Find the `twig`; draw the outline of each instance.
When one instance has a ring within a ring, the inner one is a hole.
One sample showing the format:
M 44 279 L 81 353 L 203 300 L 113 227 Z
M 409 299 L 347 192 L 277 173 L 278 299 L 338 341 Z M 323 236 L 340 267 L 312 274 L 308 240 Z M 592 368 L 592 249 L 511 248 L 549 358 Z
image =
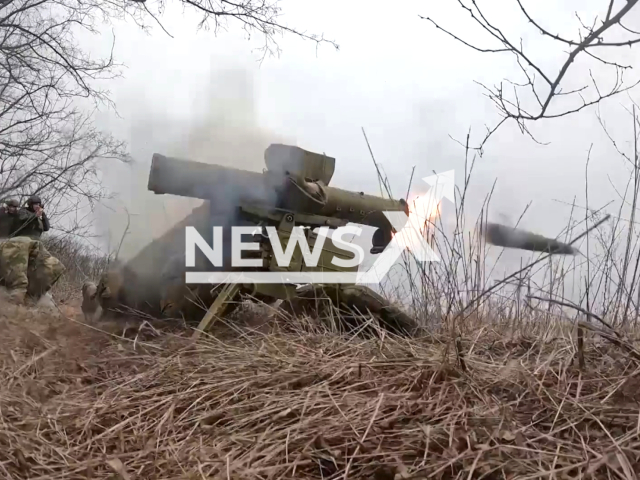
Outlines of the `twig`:
M 392 196 L 389 187 L 383 176 L 381 172 L 378 164 L 376 161 L 369 142 L 364 129 L 362 126 L 362 132 L 373 162 L 377 172 L 379 182 L 384 186 L 388 196 L 391 200 Z
M 586 322 L 579 321 L 578 325 L 583 328 L 591 331 L 597 334 L 606 340 L 628 352 L 635 360 L 640 361 L 640 353 L 631 345 L 626 342 L 620 338 L 614 337 L 602 330 L 597 328 L 590 324 Z
M 527 298 L 538 300 L 555 304 L 566 307 L 572 308 L 583 314 L 588 317 L 593 318 L 611 330 L 617 337 L 621 338 L 620 334 L 608 323 L 603 319 L 599 316 L 579 306 L 565 300 L 564 301 L 548 298 L 539 297 L 534 295 L 527 295 Z
M 344 472 L 343 480 L 347 479 L 353 460 L 358 454 L 360 450 L 361 446 L 366 438 L 378 414 L 379 409 L 381 404 L 384 397 L 384 393 L 380 393 L 378 401 L 376 407 L 368 425 L 358 444 L 356 450 L 349 460 Z

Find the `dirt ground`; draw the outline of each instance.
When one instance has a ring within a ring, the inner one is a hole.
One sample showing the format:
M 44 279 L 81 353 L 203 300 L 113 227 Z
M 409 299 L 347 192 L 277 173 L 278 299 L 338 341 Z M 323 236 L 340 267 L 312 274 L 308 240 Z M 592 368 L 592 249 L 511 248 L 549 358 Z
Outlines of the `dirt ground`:
M 354 479 L 501 478 L 635 478 L 640 469 L 640 388 L 638 362 L 620 348 L 589 335 L 585 341 L 585 367 L 582 371 L 575 360 L 575 339 L 562 332 L 555 335 L 505 335 L 495 328 L 476 328 L 456 345 L 443 335 L 410 340 L 383 336 L 377 339 L 346 338 L 323 332 L 303 322 L 295 326 L 263 322 L 260 329 L 226 326 L 217 335 L 194 344 L 182 328 L 136 321 L 84 325 L 77 301 L 61 306 L 58 316 L 0 303 L 0 477 L 10 479 L 163 479 L 350 478 Z

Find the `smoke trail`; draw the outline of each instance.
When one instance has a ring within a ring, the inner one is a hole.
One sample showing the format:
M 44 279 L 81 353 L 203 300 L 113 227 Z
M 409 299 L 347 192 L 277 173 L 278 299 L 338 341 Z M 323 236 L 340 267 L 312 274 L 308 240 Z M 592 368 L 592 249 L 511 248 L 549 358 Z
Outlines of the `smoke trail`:
M 119 259 L 129 260 L 154 239 L 159 237 L 203 203 L 202 200 L 166 195 L 157 195 L 147 190 L 150 163 L 153 153 L 206 163 L 210 163 L 260 172 L 264 167 L 264 150 L 272 143 L 287 142 L 278 136 L 264 129 L 258 124 L 253 79 L 251 73 L 243 69 L 233 68 L 213 71 L 202 93 L 195 96 L 195 101 L 188 119 L 182 119 L 178 115 L 160 111 L 160 105 L 136 105 L 136 110 L 132 114 L 131 149 L 135 164 L 107 173 L 108 187 L 117 194 L 117 199 L 99 212 L 99 223 L 102 227 L 101 235 L 109 239 L 109 248 L 112 252 L 116 250 L 128 222 L 129 228 L 119 253 Z

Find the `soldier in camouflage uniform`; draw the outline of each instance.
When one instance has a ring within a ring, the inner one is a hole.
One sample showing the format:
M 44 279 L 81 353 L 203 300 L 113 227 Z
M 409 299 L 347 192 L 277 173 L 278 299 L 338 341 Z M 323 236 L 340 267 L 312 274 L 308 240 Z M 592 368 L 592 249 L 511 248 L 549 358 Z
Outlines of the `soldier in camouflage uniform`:
M 33 196 L 28 199 L 26 208 L 23 208 L 18 211 L 19 227 L 21 231 L 16 234 L 22 236 L 27 236 L 33 239 L 39 240 L 43 233 L 48 231 L 50 228 L 49 220 L 42 206 L 42 200 L 37 196 Z
M 27 207 L 19 210 L 15 216 L 8 237 L 0 247 L 0 277 L 3 281 L 5 286 L 10 292 L 11 299 L 17 303 L 23 303 L 27 296 L 37 299 L 47 293 L 64 272 L 65 268 L 58 259 L 52 256 L 46 249 L 40 239 L 43 232 L 49 230 L 50 226 L 39 197 L 34 196 L 28 199 Z

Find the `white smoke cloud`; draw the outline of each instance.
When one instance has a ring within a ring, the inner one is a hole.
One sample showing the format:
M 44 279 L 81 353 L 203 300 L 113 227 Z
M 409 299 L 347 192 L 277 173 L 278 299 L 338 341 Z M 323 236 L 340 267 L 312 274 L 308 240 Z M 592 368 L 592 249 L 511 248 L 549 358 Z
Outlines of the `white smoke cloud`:
M 136 106 L 131 112 L 130 149 L 135 163 L 125 166 L 110 166 L 105 175 L 105 186 L 117 195 L 114 200 L 106 203 L 98 211 L 100 234 L 107 249 L 112 252 L 117 250 L 129 219 L 130 225 L 119 252 L 119 258 L 125 260 L 135 255 L 146 245 L 166 232 L 176 223 L 183 219 L 196 207 L 202 204 L 202 200 L 166 195 L 157 195 L 147 189 L 149 170 L 153 153 L 259 172 L 264 168 L 264 150 L 272 143 L 294 143 L 263 128 L 258 121 L 257 103 L 252 73 L 242 68 L 217 68 L 212 70 L 207 82 L 203 85 L 191 85 L 193 102 L 189 107 L 186 118 L 177 111 L 163 111 L 163 105 L 152 105 L 138 97 L 132 99 Z

